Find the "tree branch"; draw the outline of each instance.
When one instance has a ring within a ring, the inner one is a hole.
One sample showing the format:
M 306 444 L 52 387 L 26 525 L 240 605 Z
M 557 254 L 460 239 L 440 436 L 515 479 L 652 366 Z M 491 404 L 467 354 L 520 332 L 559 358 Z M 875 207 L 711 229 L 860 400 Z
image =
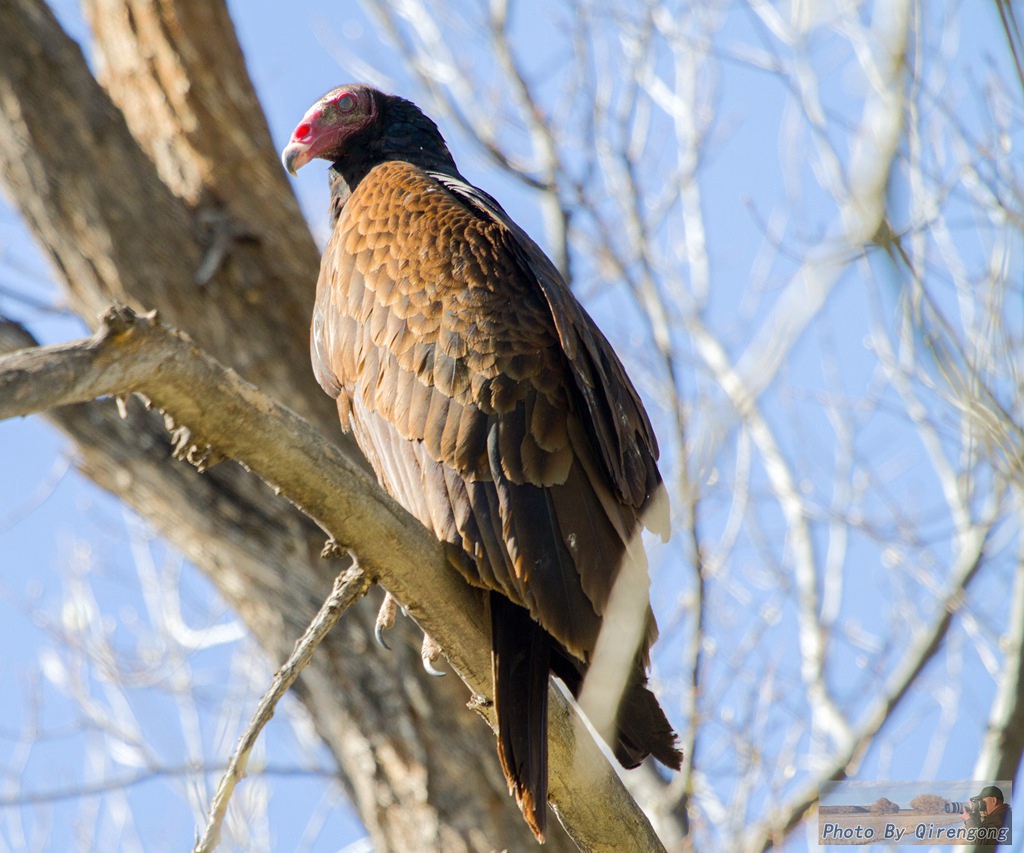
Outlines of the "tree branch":
M 365 571 L 402 601 L 408 613 L 440 644 L 453 667 L 475 695 L 487 698 L 492 693 L 488 630 L 479 591 L 468 586 L 447 563 L 441 544 L 422 526 L 386 496 L 360 466 L 319 435 L 309 424 L 206 355 L 187 336 L 159 324 L 153 315 L 137 316 L 128 308 L 114 308 L 105 315 L 103 328 L 95 337 L 64 345 L 24 350 L 0 358 L 0 418 L 22 416 L 48 408 L 108 396 L 142 393 L 179 425 L 178 455 L 202 465 L 214 454 L 239 460 L 317 521 L 357 557 Z M 584 851 L 663 849 L 642 811 L 631 798 L 561 691 L 550 688 L 550 802 L 569 834 Z M 486 701 L 475 703 L 494 729 L 493 716 Z
M 507 791 L 494 751 L 493 735 L 465 711 L 465 687 L 456 679 L 427 676 L 419 661 L 420 633 L 411 619 L 398 620 L 390 636 L 394 651 L 388 653 L 369 640 L 378 603 L 367 598 L 336 626 L 293 688 L 338 764 L 338 782 L 358 809 L 374 845 L 381 849 L 447 849 L 453 853 L 494 850 L 495 838 L 519 850 L 532 844 L 532 835 Z M 46 419 L 75 441 L 74 461 L 82 472 L 147 518 L 155 529 L 215 581 L 226 602 L 248 624 L 270 662 L 284 661 L 331 587 L 321 559 L 323 532 L 314 522 L 238 465 L 218 465 L 200 476 L 193 466 L 168 464 L 167 427 L 158 412 L 148 412 L 133 399 L 123 420 L 110 398 L 48 410 Z M 37 344 L 17 323 L 0 323 L 0 351 L 8 352 Z M 577 849 L 555 822 L 547 844 L 553 852 Z

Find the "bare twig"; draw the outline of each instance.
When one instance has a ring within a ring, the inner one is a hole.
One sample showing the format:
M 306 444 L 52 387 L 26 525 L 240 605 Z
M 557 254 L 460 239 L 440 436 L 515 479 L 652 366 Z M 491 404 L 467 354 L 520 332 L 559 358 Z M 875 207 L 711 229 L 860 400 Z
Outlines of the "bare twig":
M 222 763 L 211 765 L 188 764 L 177 766 L 163 766 L 98 781 L 32 791 L 19 791 L 15 794 L 0 796 L 0 808 L 19 806 L 48 804 L 103 795 L 113 791 L 120 791 L 161 779 L 176 777 L 187 777 L 210 772 L 224 772 L 228 767 Z M 259 767 L 258 775 L 264 777 L 312 777 L 327 780 L 336 778 L 336 774 L 329 768 L 275 765 Z
M 1014 777 L 1019 769 L 1024 748 L 1024 555 L 1019 561 L 1011 594 L 1011 609 L 1008 624 L 1009 629 L 1002 641 L 1007 650 L 1008 663 L 997 685 L 997 694 L 991 710 L 985 738 L 975 766 L 973 778 L 983 779 L 1009 779 Z
M 219 843 L 222 825 L 233 791 L 238 783 L 247 773 L 248 759 L 260 733 L 273 716 L 277 704 L 309 662 L 316 648 L 348 607 L 369 590 L 371 580 L 355 561 L 350 567 L 336 578 L 332 591 L 302 637 L 297 643 L 291 656 L 276 674 L 270 688 L 263 696 L 253 717 L 239 741 L 222 778 L 210 807 L 208 823 L 202 837 L 194 848 L 195 853 L 211 853 Z

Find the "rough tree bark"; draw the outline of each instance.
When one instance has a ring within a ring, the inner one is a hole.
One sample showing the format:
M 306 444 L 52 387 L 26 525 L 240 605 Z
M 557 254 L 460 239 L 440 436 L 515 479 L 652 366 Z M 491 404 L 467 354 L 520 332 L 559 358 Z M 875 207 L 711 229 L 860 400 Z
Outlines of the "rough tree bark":
M 223 3 L 139 3 L 96 0 L 88 5 L 96 27 L 98 62 L 107 91 L 96 82 L 82 55 L 41 0 L 8 0 L 0 10 L 0 178 L 63 279 L 71 305 L 91 324 L 113 299 L 160 311 L 163 318 L 188 332 L 205 350 L 336 438 L 336 416 L 308 371 L 308 322 L 317 267 L 315 246 L 281 170 Z M 339 775 L 378 849 L 482 850 L 527 847 L 533 841 L 504 787 L 490 732 L 465 706 L 466 690 L 455 678 L 429 679 L 420 668 L 417 634 L 407 621 L 396 630 L 393 653 L 381 652 L 370 638 L 376 601 L 372 595 L 346 615 L 298 682 L 297 691 L 338 763 Z M 170 464 L 162 425 L 134 406 L 127 423 L 118 419 L 111 403 L 67 407 L 53 417 L 76 444 L 85 473 L 133 506 L 210 577 L 225 598 L 250 625 L 272 661 L 282 661 L 331 586 L 336 567 L 319 561 L 323 534 L 307 519 L 235 465 L 221 465 L 201 477 L 184 465 Z M 569 839 L 556 830 L 548 843 L 552 850 L 573 849 Z

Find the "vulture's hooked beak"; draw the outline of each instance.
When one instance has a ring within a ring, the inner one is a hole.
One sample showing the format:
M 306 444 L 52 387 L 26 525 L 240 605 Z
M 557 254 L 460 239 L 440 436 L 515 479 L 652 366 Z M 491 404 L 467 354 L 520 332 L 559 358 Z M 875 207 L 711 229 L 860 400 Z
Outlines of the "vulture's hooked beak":
M 284 149 L 281 156 L 282 162 L 285 168 L 292 176 L 296 176 L 298 170 L 312 159 L 309 144 L 299 141 L 293 139 Z

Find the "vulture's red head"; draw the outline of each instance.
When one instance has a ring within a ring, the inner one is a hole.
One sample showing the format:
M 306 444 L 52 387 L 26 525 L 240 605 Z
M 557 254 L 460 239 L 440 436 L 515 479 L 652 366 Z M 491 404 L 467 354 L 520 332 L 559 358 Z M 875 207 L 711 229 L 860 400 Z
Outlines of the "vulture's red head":
M 282 163 L 292 175 L 310 160 L 318 158 L 337 164 L 360 161 L 364 166 L 390 159 L 404 159 L 431 168 L 455 167 L 443 138 L 434 123 L 416 105 L 400 97 L 383 93 L 364 84 L 347 84 L 331 90 L 309 108 L 293 132 L 289 143 L 282 152 Z
M 293 132 L 289 143 L 282 153 L 282 161 L 288 172 L 295 176 L 298 169 L 313 159 L 320 158 L 335 161 L 344 155 L 347 141 L 371 127 L 378 117 L 379 109 L 376 97 L 381 93 L 360 84 L 337 87 L 323 96 L 309 109 Z

